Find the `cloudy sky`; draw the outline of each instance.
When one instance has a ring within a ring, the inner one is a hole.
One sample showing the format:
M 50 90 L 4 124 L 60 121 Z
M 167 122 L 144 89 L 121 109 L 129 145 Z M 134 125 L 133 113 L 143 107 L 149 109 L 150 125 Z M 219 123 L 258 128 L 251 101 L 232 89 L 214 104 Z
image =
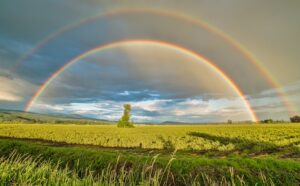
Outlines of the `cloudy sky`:
M 299 10 L 300 4 L 299 0 L 268 0 L 264 1 L 256 0 L 247 1 L 233 0 L 157 0 L 153 1 L 129 0 L 84 0 L 63 1 L 59 0 L 28 0 L 24 1 L 12 0 L 1 0 L 0 5 L 0 109 L 24 110 L 35 93 L 45 81 L 71 59 L 96 47 L 128 39 L 127 44 L 118 44 L 104 50 L 99 50 L 81 58 L 56 76 L 31 104 L 29 111 L 44 113 L 59 113 L 74 114 L 101 119 L 118 120 L 122 113 L 122 105 L 127 102 L 133 105 L 133 120 L 137 122 L 154 122 L 173 121 L 196 122 L 216 122 L 230 120 L 251 120 L 251 113 L 245 102 L 245 98 L 249 101 L 252 109 L 259 119 L 273 118 L 287 120 L 291 115 L 300 113 L 300 54 L 299 49 L 300 37 Z M 221 74 L 204 61 L 187 54 L 182 48 L 206 58 L 236 84 L 243 93 L 243 98 L 239 93 Z M 153 41 L 140 44 L 134 44 L 135 39 Z M 156 41 L 172 44 L 181 47 L 167 47 Z

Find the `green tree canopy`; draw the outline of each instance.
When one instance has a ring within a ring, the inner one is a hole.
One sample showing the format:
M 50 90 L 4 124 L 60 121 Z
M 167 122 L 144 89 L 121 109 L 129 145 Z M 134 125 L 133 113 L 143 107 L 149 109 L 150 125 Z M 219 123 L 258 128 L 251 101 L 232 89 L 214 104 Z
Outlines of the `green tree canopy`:
M 130 120 L 131 112 L 131 105 L 129 104 L 125 104 L 123 105 L 124 109 L 123 114 L 117 125 L 119 127 L 123 128 L 127 128 L 134 127 L 133 124 Z

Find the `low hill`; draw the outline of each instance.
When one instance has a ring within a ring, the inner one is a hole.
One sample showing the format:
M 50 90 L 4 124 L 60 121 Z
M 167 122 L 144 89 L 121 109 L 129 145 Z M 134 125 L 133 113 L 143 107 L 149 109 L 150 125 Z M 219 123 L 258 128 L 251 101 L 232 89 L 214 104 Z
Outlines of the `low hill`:
M 191 123 L 176 121 L 165 121 L 160 123 L 163 125 L 176 125 L 189 124 L 193 124 Z
M 105 120 L 101 120 L 89 118 L 74 114 L 75 115 L 69 114 L 71 115 L 65 114 L 44 114 L 29 112 L 18 111 L 10 110 L 0 110 L 0 123 L 58 123 L 56 124 L 64 123 L 85 124 L 109 124 L 112 122 Z

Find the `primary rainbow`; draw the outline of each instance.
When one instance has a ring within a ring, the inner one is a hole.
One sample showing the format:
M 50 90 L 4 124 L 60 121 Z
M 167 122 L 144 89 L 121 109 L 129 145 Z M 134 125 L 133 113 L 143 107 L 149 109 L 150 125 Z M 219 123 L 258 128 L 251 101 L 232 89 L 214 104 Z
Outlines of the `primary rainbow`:
M 182 47 L 175 44 L 158 40 L 153 40 L 137 39 L 135 40 L 125 40 L 117 41 L 101 45 L 87 51 L 77 56 L 66 63 L 59 69 L 48 78 L 39 88 L 33 96 L 29 101 L 26 106 L 25 111 L 29 111 L 34 104 L 38 99 L 40 95 L 44 92 L 53 80 L 69 67 L 84 58 L 94 53 L 124 45 L 127 46 L 150 45 L 167 48 L 167 49 L 174 50 L 188 56 L 193 58 L 205 64 L 224 80 L 243 100 L 244 104 L 247 109 L 252 121 L 258 121 L 257 117 L 250 104 L 240 89 L 233 80 L 231 80 L 229 76 L 224 73 L 221 69 L 212 62 L 206 58 L 199 54 L 191 50 Z
M 61 35 L 73 29 L 77 28 L 86 23 L 88 23 L 100 18 L 116 15 L 124 14 L 139 13 L 147 13 L 154 14 L 171 17 L 185 21 L 195 25 L 199 26 L 204 29 L 220 38 L 239 52 L 250 62 L 254 65 L 259 72 L 264 76 L 271 86 L 275 88 L 277 94 L 281 99 L 286 108 L 288 109 L 289 113 L 293 113 L 293 108 L 292 104 L 288 101 L 284 91 L 279 88 L 281 87 L 278 82 L 267 69 L 263 64 L 259 62 L 259 60 L 240 43 L 235 40 L 231 36 L 217 28 L 207 23 L 202 20 L 196 19 L 190 16 L 180 13 L 176 11 L 168 11 L 159 9 L 139 8 L 124 8 L 120 9 L 115 9 L 102 14 L 97 15 L 89 17 L 68 25 L 62 28 L 57 31 L 52 33 L 36 44 L 36 46 L 23 55 L 12 68 L 11 71 L 15 71 L 21 63 L 29 58 L 37 51 L 48 43 L 56 38 Z

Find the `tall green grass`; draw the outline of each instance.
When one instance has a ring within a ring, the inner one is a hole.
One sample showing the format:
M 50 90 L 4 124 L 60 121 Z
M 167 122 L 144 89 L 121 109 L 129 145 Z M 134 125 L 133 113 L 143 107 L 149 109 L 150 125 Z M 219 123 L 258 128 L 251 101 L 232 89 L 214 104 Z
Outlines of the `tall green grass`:
M 44 161 L 38 157 L 34 158 L 28 155 L 20 155 L 15 151 L 7 157 L 0 157 L 0 185 L 108 185 L 117 185 L 121 186 L 126 185 L 191 185 L 249 185 L 243 174 L 239 174 L 231 167 L 225 170 L 223 176 L 216 176 L 214 177 L 201 171 L 192 173 L 187 177 L 182 178 L 180 183 L 178 180 L 170 169 L 170 168 L 174 159 L 172 156 L 165 167 L 160 167 L 156 165 L 158 156 L 154 156 L 151 160 L 137 167 L 133 167 L 129 162 L 121 162 L 117 159 L 115 163 L 110 164 L 106 167 L 100 170 L 94 171 L 87 167 L 84 171 L 75 167 L 71 169 L 68 166 L 62 167 L 59 163 L 55 164 L 49 161 Z M 257 174 L 259 182 L 257 182 L 257 185 L 275 185 L 273 180 L 262 172 L 258 172 Z

